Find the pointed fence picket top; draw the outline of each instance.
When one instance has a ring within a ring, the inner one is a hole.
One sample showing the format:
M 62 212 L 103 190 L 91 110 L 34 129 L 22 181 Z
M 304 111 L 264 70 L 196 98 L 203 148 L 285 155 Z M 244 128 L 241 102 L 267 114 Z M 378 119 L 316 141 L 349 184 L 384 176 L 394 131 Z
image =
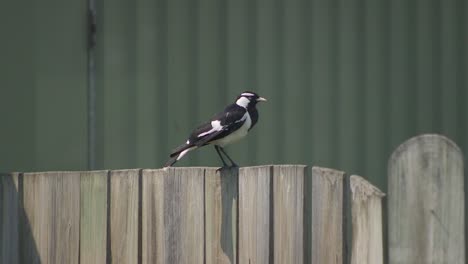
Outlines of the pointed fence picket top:
M 383 264 L 383 243 L 382 220 L 382 198 L 386 195 L 362 177 L 353 174 L 350 178 L 351 200 L 351 216 L 352 232 L 351 255 L 351 264 Z
M 388 216 L 389 264 L 436 263 L 465 263 L 464 216 L 464 192 L 463 163 L 462 153 L 455 143 L 443 136 L 437 135 L 421 135 L 407 141 L 398 147 L 389 160 L 388 177 Z

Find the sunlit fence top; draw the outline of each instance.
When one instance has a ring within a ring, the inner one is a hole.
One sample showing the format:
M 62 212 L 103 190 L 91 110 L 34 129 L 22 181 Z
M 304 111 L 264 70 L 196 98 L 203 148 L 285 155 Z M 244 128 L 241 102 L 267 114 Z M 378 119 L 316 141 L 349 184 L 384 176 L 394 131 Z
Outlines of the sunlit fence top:
M 272 165 L 218 170 L 206 167 L 145 170 L 139 169 L 107 171 L 20 173 L 5 174 L 0 177 L 0 263 L 335 263 L 378 264 L 384 262 L 384 244 L 382 222 L 382 201 L 384 193 L 361 177 L 332 169 L 299 165 Z M 388 220 L 388 233 L 389 263 L 464 263 L 464 233 L 463 160 L 460 152 L 454 143 L 443 137 L 426 135 L 408 141 L 396 150 L 389 161 Z

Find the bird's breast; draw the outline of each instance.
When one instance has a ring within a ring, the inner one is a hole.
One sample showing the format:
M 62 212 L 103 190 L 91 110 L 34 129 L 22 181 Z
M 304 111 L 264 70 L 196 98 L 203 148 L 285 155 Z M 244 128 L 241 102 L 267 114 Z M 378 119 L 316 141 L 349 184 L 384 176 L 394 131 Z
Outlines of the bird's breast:
M 212 142 L 212 144 L 214 144 L 223 147 L 239 140 L 246 136 L 252 124 L 252 121 L 248 112 L 245 113 L 246 117 L 245 120 L 242 126 L 241 127 L 225 137 Z

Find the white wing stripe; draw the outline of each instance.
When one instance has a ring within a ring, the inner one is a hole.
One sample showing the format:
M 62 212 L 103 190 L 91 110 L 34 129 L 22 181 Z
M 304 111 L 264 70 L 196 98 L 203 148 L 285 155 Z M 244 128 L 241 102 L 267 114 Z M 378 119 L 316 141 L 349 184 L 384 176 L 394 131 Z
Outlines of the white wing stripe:
M 217 131 L 219 131 L 223 129 L 223 126 L 221 126 L 221 122 L 218 120 L 216 120 L 211 122 L 212 129 L 211 129 L 208 131 L 201 133 L 197 136 L 199 138 Z

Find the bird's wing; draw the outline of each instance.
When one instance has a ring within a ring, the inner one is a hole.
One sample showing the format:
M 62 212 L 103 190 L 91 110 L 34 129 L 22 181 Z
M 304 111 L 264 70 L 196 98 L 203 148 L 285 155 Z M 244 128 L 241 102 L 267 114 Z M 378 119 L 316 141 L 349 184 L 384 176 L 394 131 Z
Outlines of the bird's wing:
M 245 121 L 246 117 L 246 111 L 245 109 L 234 104 L 229 106 L 222 112 L 216 115 L 208 122 L 203 124 L 193 131 L 189 139 L 190 144 L 193 144 L 197 146 L 202 146 L 214 140 L 221 138 L 238 129 L 242 126 Z

